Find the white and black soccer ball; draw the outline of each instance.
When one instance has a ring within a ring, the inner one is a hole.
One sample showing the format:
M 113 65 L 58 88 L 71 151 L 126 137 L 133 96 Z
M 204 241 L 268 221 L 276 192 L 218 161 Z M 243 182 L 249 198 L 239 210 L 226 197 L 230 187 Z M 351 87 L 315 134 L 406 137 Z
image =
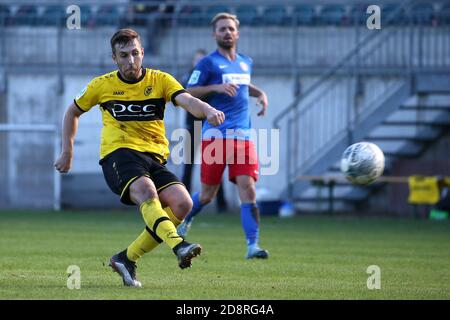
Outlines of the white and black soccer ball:
M 344 152 L 341 159 L 340 167 L 342 172 L 349 181 L 355 184 L 359 184 L 363 185 L 372 183 L 383 174 L 385 163 L 385 159 L 384 154 L 380 148 L 376 144 L 368 142 L 359 142 L 349 146 Z

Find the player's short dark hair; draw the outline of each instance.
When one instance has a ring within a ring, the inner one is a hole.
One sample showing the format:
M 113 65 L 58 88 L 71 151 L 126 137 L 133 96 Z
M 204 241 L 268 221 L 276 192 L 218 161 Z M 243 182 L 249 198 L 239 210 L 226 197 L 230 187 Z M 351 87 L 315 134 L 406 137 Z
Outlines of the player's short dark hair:
M 229 19 L 233 20 L 236 24 L 236 27 L 239 28 L 239 25 L 240 23 L 236 15 L 224 12 L 222 12 L 217 14 L 212 18 L 211 22 L 212 28 L 213 26 L 213 31 L 215 31 L 217 21 L 224 19 Z
M 112 37 L 110 41 L 113 54 L 115 53 L 115 45 L 118 44 L 122 47 L 125 46 L 131 42 L 135 39 L 137 39 L 140 44 L 141 42 L 140 37 L 138 33 L 134 30 L 129 28 L 124 28 L 126 29 L 121 29 L 116 32 Z

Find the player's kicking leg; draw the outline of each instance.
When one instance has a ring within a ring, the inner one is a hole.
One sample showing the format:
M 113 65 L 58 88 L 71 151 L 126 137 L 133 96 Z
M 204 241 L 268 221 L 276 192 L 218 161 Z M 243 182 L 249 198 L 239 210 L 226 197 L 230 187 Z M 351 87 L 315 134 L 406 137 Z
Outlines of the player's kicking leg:
M 192 205 L 189 195 L 183 186 L 179 184 L 174 184 L 167 187 L 160 194 L 160 198 L 156 193 L 156 188 L 152 181 L 147 177 L 140 177 L 131 183 L 129 190 L 130 198 L 134 203 L 138 204 L 146 225 L 146 232 L 142 234 L 125 250 L 113 256 L 110 261 L 111 266 L 122 278 L 124 284 L 128 286 L 138 287 L 142 286 L 136 278 L 136 265 L 133 259 L 137 260 L 142 254 L 149 251 L 138 252 L 143 249 L 132 250 L 137 248 L 134 244 L 145 247 L 149 238 L 158 244 L 164 242 L 169 246 L 177 257 L 178 261 L 179 267 L 183 269 L 191 266 L 191 260 L 200 254 L 202 249 L 199 244 L 192 244 L 187 242 L 180 236 L 176 233 L 176 226 L 184 215 L 191 209 Z M 165 204 L 170 204 L 174 211 L 162 209 L 162 205 L 161 200 Z M 173 202 L 171 199 L 177 199 Z

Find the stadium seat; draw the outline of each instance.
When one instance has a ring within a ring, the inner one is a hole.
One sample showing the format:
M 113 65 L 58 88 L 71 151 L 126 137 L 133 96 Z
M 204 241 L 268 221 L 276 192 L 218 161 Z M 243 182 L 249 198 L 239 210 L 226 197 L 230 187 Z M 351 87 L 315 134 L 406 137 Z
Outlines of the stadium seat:
M 0 26 L 5 26 L 9 24 L 10 20 L 10 10 L 9 6 L 4 5 L 0 5 Z
M 134 0 L 130 1 L 130 10 L 132 17 L 130 23 L 134 25 L 142 26 L 146 25 L 150 14 L 159 12 L 160 8 L 159 7 L 159 3 L 153 3 L 153 4 L 149 2 L 145 3 L 142 3 L 142 1 L 137 0 Z
M 294 7 L 293 12 L 293 17 L 298 25 L 311 25 L 315 24 L 316 20 L 315 7 L 312 5 L 299 5 Z
M 286 8 L 286 6 L 282 5 L 271 5 L 264 8 L 263 14 L 261 19 L 261 23 L 264 25 L 287 25 L 289 22 L 287 13 Z
M 206 12 L 207 16 L 211 18 L 217 14 L 223 12 L 231 13 L 229 7 L 221 5 L 216 5 L 208 7 L 207 6 Z
M 199 26 L 203 24 L 205 22 L 202 20 L 206 20 L 204 16 L 204 12 L 202 7 L 198 5 L 183 5 L 179 10 L 179 18 L 178 20 L 180 25 L 185 26 Z
M 16 25 L 36 25 L 38 18 L 38 14 L 37 7 L 36 7 L 32 5 L 21 5 L 13 17 L 13 24 Z
M 450 23 L 450 4 L 448 4 L 443 6 L 442 6 L 438 12 L 438 16 L 437 14 L 438 19 L 438 23 L 441 25 L 449 25 Z
M 349 23 L 353 25 L 362 25 L 366 23 L 367 19 L 369 16 L 367 13 L 367 7 L 369 7 L 365 4 L 354 4 L 356 5 L 352 6 L 350 10 Z
M 209 25 L 210 22 L 213 17 L 217 14 L 223 12 L 231 13 L 230 8 L 226 6 L 220 5 L 215 5 L 206 8 L 206 12 L 204 18 L 204 22 L 203 20 L 204 25 Z
M 258 20 L 258 14 L 257 7 L 253 5 L 243 5 L 236 8 L 236 14 L 239 20 L 241 25 L 253 25 L 257 24 Z
M 412 6 L 411 9 L 411 15 L 412 21 L 414 24 L 423 25 L 431 25 L 434 21 L 435 23 L 435 15 L 433 5 L 429 3 L 420 3 L 422 4 L 417 4 Z
M 324 5 L 321 10 L 321 12 L 319 16 L 319 22 L 326 25 L 342 25 L 347 23 L 346 10 L 344 6 L 342 5 L 337 4 L 335 5 Z
M 102 5 L 97 11 L 95 17 L 95 24 L 101 26 L 111 25 L 114 26 L 118 26 L 120 25 L 121 15 L 117 6 L 107 5 Z
M 41 25 L 46 25 L 51 26 L 60 25 L 62 21 L 63 21 L 66 14 L 65 9 L 63 6 L 57 5 L 49 5 L 45 7 L 41 17 L 40 18 L 38 24 Z
M 389 21 L 388 24 L 391 25 L 396 25 L 401 24 L 407 21 L 404 10 L 400 9 L 400 5 L 398 4 L 387 4 L 382 6 L 381 11 L 381 17 L 382 21 Z

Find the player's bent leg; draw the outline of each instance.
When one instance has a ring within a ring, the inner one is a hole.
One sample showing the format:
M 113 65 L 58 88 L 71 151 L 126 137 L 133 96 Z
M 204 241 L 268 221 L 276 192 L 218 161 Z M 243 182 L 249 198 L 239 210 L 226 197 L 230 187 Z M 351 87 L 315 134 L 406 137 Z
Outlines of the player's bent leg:
M 172 248 L 173 248 L 184 240 L 177 234 L 175 226 L 165 211 L 163 210 L 154 184 L 150 178 L 144 176 L 135 180 L 130 186 L 129 193 L 130 191 L 130 199 L 139 206 L 143 217 L 146 224 L 155 234 Z
M 174 228 L 180 224 L 182 219 L 192 209 L 192 202 L 187 191 L 183 185 L 179 184 L 173 184 L 160 191 L 159 196 L 159 201 L 167 207 L 165 211 L 167 217 L 168 217 Z M 162 239 L 169 244 L 177 257 L 179 266 L 182 269 L 189 267 L 191 267 L 193 258 L 201 254 L 202 247 L 198 244 L 192 244 L 186 241 L 176 233 L 176 228 L 174 233 L 171 229 L 172 234 L 167 236 L 170 238 L 177 238 L 182 239 L 174 246 L 170 245 L 167 240 Z M 159 235 L 159 226 L 151 229 Z M 159 224 L 164 223 L 164 218 L 160 218 L 154 223 L 156 224 L 160 220 Z M 141 208 L 149 203 L 149 199 L 141 205 Z M 154 205 L 152 209 L 157 209 Z
M 241 222 L 246 238 L 248 248 L 246 258 L 249 259 L 256 258 L 267 259 L 269 254 L 267 250 L 260 248 L 258 244 L 259 238 L 259 225 L 260 221 L 259 208 L 257 207 L 256 200 L 255 181 L 253 177 L 246 175 L 240 175 L 235 178 L 236 183 L 238 186 L 241 203 Z
M 177 256 L 180 268 L 190 267 L 192 258 L 200 254 L 201 250 L 201 246 L 197 244 L 191 244 L 185 241 L 177 232 L 174 224 L 169 217 L 169 215 L 162 208 L 159 198 L 156 193 L 156 188 L 152 181 L 147 177 L 140 177 L 130 185 L 130 197 L 136 204 L 140 205 L 140 209 L 146 224 L 152 232 L 169 246 Z
M 131 277 L 134 282 L 128 280 L 124 280 L 124 284 L 139 287 L 141 286 L 139 281 L 137 281 L 135 273 L 136 266 L 135 263 L 145 254 L 150 252 L 158 246 L 163 241 L 153 233 L 149 227 L 146 227 L 142 233 L 129 245 L 125 251 L 126 255 L 126 260 L 124 256 L 123 260 L 125 260 L 125 264 L 131 265 L 132 266 L 127 268 L 134 270 L 134 272 L 130 271 L 128 276 L 125 275 L 121 277 L 127 279 Z M 175 216 L 170 207 L 165 207 L 164 210 L 167 214 L 176 227 L 182 222 Z M 115 255 L 112 259 L 117 259 Z
M 187 190 L 183 185 L 179 184 L 174 184 L 169 186 L 163 190 L 159 194 L 159 198 L 162 204 L 167 207 L 170 207 L 173 214 L 177 219 L 180 223 L 188 214 L 192 208 L 192 200 Z
M 128 246 L 126 251 L 127 257 L 129 260 L 136 263 L 143 255 L 150 252 L 160 244 L 163 241 L 153 233 L 147 225 L 142 233 Z M 179 225 L 181 221 L 175 217 L 170 207 L 163 207 L 172 222 L 173 222 L 176 228 Z

